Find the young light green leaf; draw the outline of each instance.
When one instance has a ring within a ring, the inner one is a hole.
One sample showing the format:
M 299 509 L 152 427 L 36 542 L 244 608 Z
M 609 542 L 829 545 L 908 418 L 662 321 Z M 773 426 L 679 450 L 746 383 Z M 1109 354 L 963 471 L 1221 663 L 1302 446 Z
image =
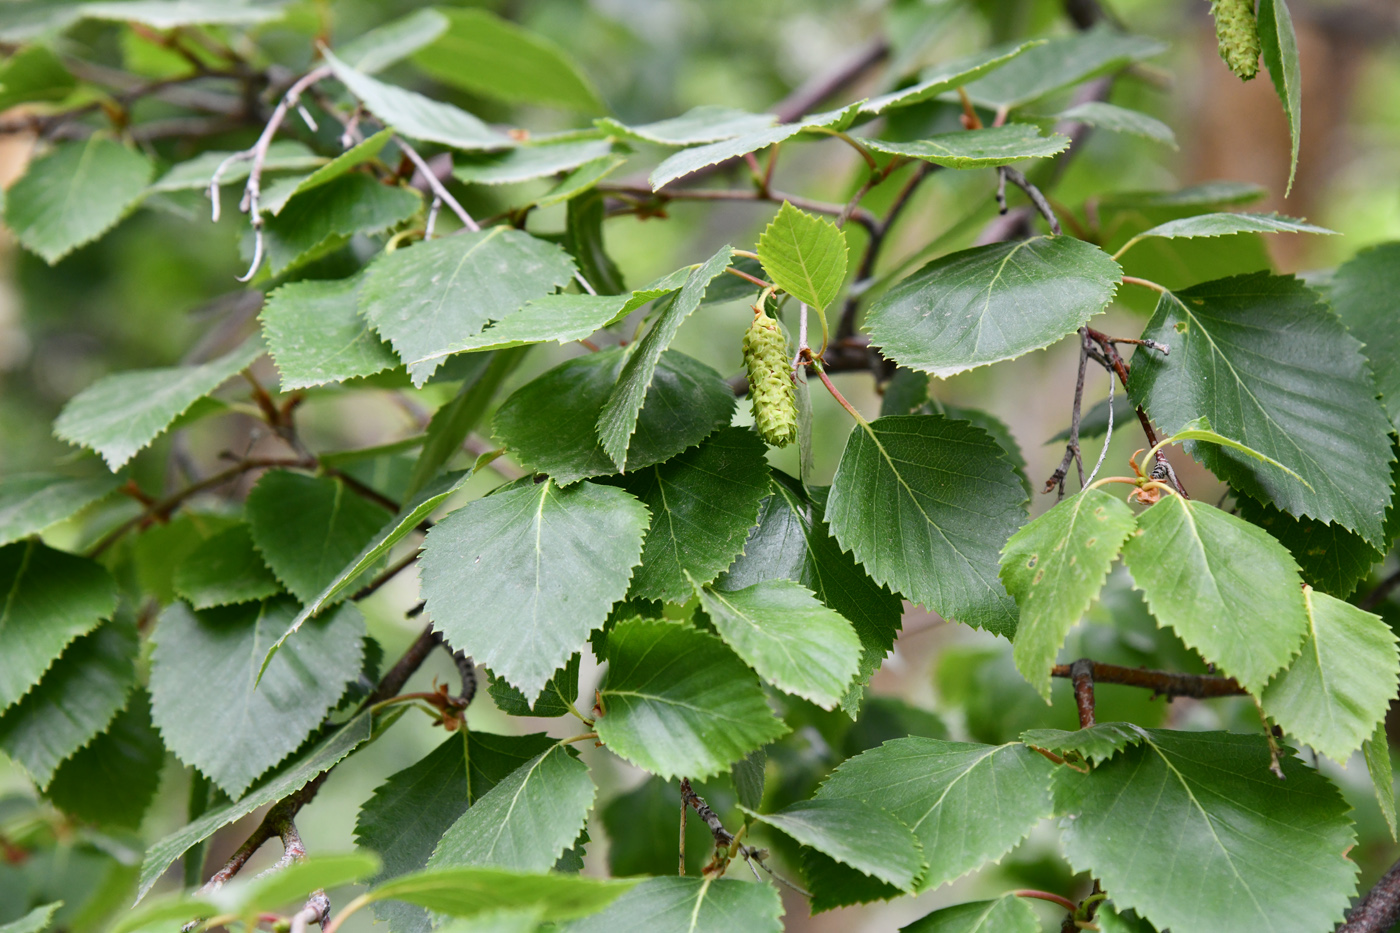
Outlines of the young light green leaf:
M 783 907 L 776 886 L 708 875 L 704 877 L 660 877 L 646 879 L 618 899 L 606 910 L 569 925 L 565 933 L 725 933 L 741 929 L 748 933 L 782 933 Z
M 1301 110 L 1302 98 L 1300 56 L 1291 16 L 1285 0 L 1260 0 L 1257 19 L 1263 61 L 1269 73 L 1289 124 L 1291 144 L 1290 172 L 1285 194 L 1290 193 L 1296 172 L 1301 136 Z
M 780 689 L 802 697 L 828 710 L 836 706 L 847 692 L 860 664 L 861 644 L 850 623 L 838 613 L 819 602 L 810 589 L 792 580 L 767 580 L 742 589 L 723 591 L 695 588 L 701 604 L 720 637 L 761 676 Z
M 156 29 L 164 30 L 193 25 L 255 25 L 280 19 L 284 15 L 281 3 L 261 4 L 248 3 L 244 0 L 127 0 L 127 2 L 89 2 L 81 4 L 81 15 L 87 18 L 125 22 L 138 22 Z
M 117 585 L 109 572 L 96 562 L 50 548 L 34 539 L 0 547 L 0 641 L 6 646 L 0 654 L 0 711 L 10 708 L 36 685 L 73 640 L 93 630 L 103 618 L 110 618 L 117 605 Z
M 891 416 L 854 427 L 835 474 L 826 513 L 833 533 L 844 549 L 850 550 L 874 580 L 948 618 L 1010 638 L 1016 627 L 1016 606 L 997 575 L 999 549 L 1024 521 L 1025 494 L 1011 464 L 1003 458 L 1001 448 L 979 428 L 938 415 Z
M 124 621 L 110 622 L 71 643 L 44 676 L 40 683 L 0 717 L 0 750 L 23 766 L 42 792 L 48 785 L 59 765 L 103 731 L 123 708 L 136 678 L 135 662 L 138 651 L 138 638 L 134 625 Z M 81 702 L 73 702 L 72 698 L 81 695 Z
M 16 920 L 0 925 L 0 933 L 43 933 L 48 927 L 54 915 L 63 905 L 64 901 L 56 901 L 35 908 Z
M 237 603 L 262 600 L 277 594 L 283 588 L 255 547 L 249 527 L 246 523 L 239 523 L 204 540 L 176 565 L 172 581 L 175 592 L 197 610 Z
M 483 8 L 443 10 L 450 23 L 446 33 L 412 58 L 415 64 L 433 77 L 474 93 L 507 101 L 547 105 L 592 114 L 606 109 L 596 89 L 565 50 L 537 33 L 531 32 Z
M 766 130 L 776 124 L 776 117 L 770 114 L 756 114 L 717 105 L 703 105 L 694 108 L 679 116 L 647 124 L 628 126 L 611 117 L 595 119 L 595 125 L 608 134 L 626 139 L 672 147 L 690 146 L 721 141 Z
M 1369 774 L 1372 780 L 1377 800 L 1393 840 L 1398 838 L 1395 794 L 1388 739 L 1383 721 L 1377 725 L 1374 733 L 1363 744 L 1362 749 Z
M 0 110 L 7 110 L 19 104 L 40 101 L 61 102 L 77 88 L 77 81 L 53 50 L 43 45 L 36 44 L 19 48 L 0 65 Z
M 1149 730 L 1147 740 L 1083 774 L 1067 768 L 1057 768 L 1053 787 L 1065 853 L 1074 870 L 1093 872 L 1121 910 L 1131 908 L 1160 929 L 1274 930 L 1285 933 L 1331 929 L 1341 919 L 1355 885 L 1356 866 L 1344 856 L 1355 838 L 1345 802 L 1330 782 L 1289 755 L 1279 761 L 1288 780 L 1280 781 L 1269 772 L 1270 755 L 1264 736 Z
M 1038 39 L 1017 44 L 1000 45 L 976 54 L 929 67 L 921 71 L 915 84 L 871 99 L 862 103 L 860 109 L 861 115 L 877 115 L 893 109 L 923 102 L 943 93 L 977 80 L 1031 49 L 1044 44 L 1045 40 Z
M 224 356 L 200 365 L 120 372 L 100 378 L 70 400 L 54 424 L 54 435 L 68 442 L 91 448 L 100 454 L 114 472 L 170 427 L 173 422 L 199 400 L 252 363 L 263 351 L 261 340 L 255 337 Z
M 360 810 L 356 825 L 356 843 L 363 849 L 375 852 L 383 859 L 383 869 L 374 880 L 375 884 L 424 868 L 443 834 L 471 805 L 523 765 L 555 744 L 546 735 L 506 736 L 466 729 L 453 734 L 417 763 L 386 778 Z M 387 922 L 392 933 L 426 933 L 432 927 L 427 912 L 421 907 L 389 899 L 373 904 L 377 919 Z
M 448 30 L 450 23 L 447 17 L 436 9 L 420 9 L 363 33 L 349 42 L 337 46 L 337 54 L 345 64 L 365 74 L 374 74 L 409 56 L 437 40 Z
M 752 131 L 745 134 L 677 152 L 666 159 L 650 174 L 649 181 L 653 190 L 659 190 L 671 182 L 708 166 L 760 150 L 809 130 L 832 129 L 843 129 L 849 126 L 859 111 L 860 104 L 854 104 L 846 108 L 830 111 L 804 118 L 800 121 Z
M 1120 254 L 1140 240 L 1152 237 L 1169 238 L 1219 237 L 1242 233 L 1306 233 L 1335 235 L 1336 231 L 1311 224 L 1305 221 L 1275 214 L 1221 212 L 1201 214 L 1170 221 L 1151 228 L 1135 236 L 1119 250 Z
M 1303 590 L 1309 628 L 1302 650 L 1292 664 L 1273 679 L 1259 697 L 1266 713 L 1292 736 L 1343 764 L 1372 734 L 1377 724 L 1382 724 L 1400 677 L 1400 659 L 1394 631 L 1377 616 L 1306 586 Z
M 64 143 L 30 165 L 27 172 L 6 191 L 5 221 L 23 245 L 52 265 L 75 249 L 96 239 L 114 226 L 140 201 L 155 169 L 146 157 L 96 133 L 85 141 Z
M 1310 624 L 1296 564 L 1286 550 L 1263 530 L 1221 510 L 1197 501 L 1169 494 L 1138 517 L 1138 529 L 1125 544 L 1122 557 L 1159 624 L 1172 627 L 1181 639 L 1256 694 L 1264 688 L 1270 677 L 1296 655 Z
M 543 296 L 532 300 L 519 309 L 492 323 L 475 335 L 463 341 L 465 350 L 490 350 L 550 341 L 561 343 L 584 339 L 598 330 L 616 322 L 653 299 L 669 292 L 641 290 L 620 295 L 593 295 L 568 293 Z
M 639 767 L 667 779 L 683 775 L 702 779 L 722 772 L 750 752 L 784 735 L 789 730 L 769 709 L 756 677 L 719 639 L 685 625 L 636 619 L 620 623 L 607 634 L 608 669 L 599 690 L 604 715 L 595 724 L 601 741 L 615 753 Z
M 1207 417 L 1202 416 L 1188 422 L 1168 439 L 1168 443 L 1178 443 L 1182 441 L 1203 441 L 1227 447 L 1245 454 L 1256 460 L 1269 463 L 1301 482 L 1311 490 L 1312 486 L 1296 472 L 1268 456 L 1239 442 L 1224 436 L 1213 430 Z
M 329 50 L 325 50 L 324 55 L 336 78 L 380 120 L 407 136 L 467 151 L 495 150 L 511 148 L 516 144 L 514 140 L 491 129 L 477 117 L 456 107 L 380 81 L 344 63 Z
M 137 829 L 157 792 L 166 751 L 151 722 L 149 695 L 138 687 L 125 707 L 97 737 L 58 767 L 46 791 L 49 800 L 74 819 L 101 826 Z
M 1048 782 L 1054 767 L 1047 759 L 1020 744 L 989 746 L 924 738 L 910 737 L 897 739 L 843 762 L 821 787 L 815 799 L 854 799 L 888 811 L 914 831 L 929 867 L 917 884 L 917 891 L 933 889 L 1004 855 L 1052 810 Z
M 532 907 L 538 909 L 543 920 L 561 921 L 596 913 L 612 903 L 636 884 L 636 880 L 604 880 L 562 873 L 533 874 L 483 867 L 450 867 L 433 869 L 393 879 L 372 889 L 366 895 L 369 901 L 400 900 L 455 917 L 470 917 L 496 910 Z
M 366 272 L 360 291 L 360 309 L 380 334 L 388 340 L 408 366 L 415 385 L 421 386 L 447 356 L 468 348 L 469 340 L 494 320 L 500 320 L 529 302 L 566 285 L 574 273 L 574 264 L 560 247 L 505 226 L 494 226 L 478 233 L 466 232 L 425 242 L 381 256 Z
M 109 475 L 81 478 L 52 473 L 22 473 L 0 478 L 0 545 L 8 544 L 39 532 L 78 513 L 103 498 L 123 482 L 119 478 Z
M 259 915 L 294 905 L 294 909 L 299 909 L 313 891 L 350 885 L 376 873 L 380 866 L 379 858 L 362 852 L 333 855 L 315 855 L 305 857 L 273 872 L 263 874 L 251 879 L 237 879 L 207 896 L 218 906 L 220 913 L 239 915 L 249 927 L 256 925 Z
M 268 186 L 260 199 L 260 210 L 277 216 L 292 198 L 343 176 L 353 168 L 377 158 L 393 136 L 392 129 L 385 129 L 363 140 L 308 174 L 279 179 Z
M 184 761 L 195 766 L 236 799 L 254 780 L 297 748 L 341 698 L 346 684 L 358 677 L 363 657 L 364 620 L 353 606 L 344 606 L 333 614 L 306 626 L 274 657 L 259 682 L 258 675 L 267 647 L 283 635 L 296 615 L 296 603 L 285 598 L 194 613 L 178 602 L 167 609 L 157 626 L 150 682 L 154 720 L 169 748 Z
M 504 153 L 480 156 L 462 161 L 453 170 L 454 177 L 467 184 L 501 185 L 521 182 L 553 175 L 576 168 L 586 163 L 609 155 L 612 151 L 611 140 L 585 139 L 566 139 L 558 142 L 546 140 L 530 145 L 523 145 Z
M 853 720 L 859 712 L 866 682 L 890 650 L 899 631 L 903 609 L 899 598 L 872 580 L 849 553 L 844 552 L 824 522 L 825 490 L 812 490 L 817 498 L 810 498 L 797 481 L 777 472 L 773 473 L 773 493 L 760 510 L 758 522 L 736 562 L 714 584 L 715 590 L 730 591 L 773 580 L 793 580 L 812 590 L 819 599 L 851 623 L 863 646 L 856 678 L 840 705 Z
M 1400 293 L 1400 243 L 1387 243 L 1362 251 L 1338 268 L 1325 288 L 1324 293 L 1333 309 L 1353 336 L 1363 342 L 1363 350 L 1393 424 L 1400 424 L 1400 329 L 1393 327 L 1394 296 Z
M 770 280 L 796 299 L 822 314 L 835 299 L 845 279 L 848 248 L 844 232 L 832 222 L 800 210 L 784 201 L 776 216 L 760 237 L 757 250 L 761 263 Z
M 1077 238 L 1040 237 L 967 249 L 930 262 L 875 301 L 866 313 L 865 325 L 882 351 L 905 367 L 945 378 L 969 369 L 1017 357 L 1050 344 L 1075 331 L 1111 302 L 1122 275 L 1121 268 L 1100 249 Z
M 324 738 L 287 767 L 239 800 L 205 814 L 172 834 L 158 841 L 148 849 L 140 871 L 136 901 L 144 897 L 175 860 L 220 829 L 296 791 L 340 761 L 373 736 L 374 714 L 367 711 Z M 381 718 L 381 725 L 396 719 L 398 712 Z
M 1142 742 L 1147 734 L 1139 727 L 1131 723 L 1117 722 L 1104 722 L 1074 731 L 1055 729 L 1033 729 L 1023 732 L 1020 737 L 1024 744 L 1056 753 L 1075 752 L 1094 764 L 1110 759 L 1124 748 Z
M 547 871 L 581 833 L 596 792 L 588 767 L 564 746 L 556 744 L 498 782 L 490 791 L 478 796 L 464 814 L 446 830 L 428 861 L 428 869 L 453 866 L 493 866 L 520 871 Z
M 1122 545 L 1137 525 L 1132 510 L 1120 499 L 1101 489 L 1084 489 L 1026 525 L 1008 540 L 1001 556 L 1000 577 L 1018 604 L 1019 616 L 1013 655 L 1018 669 L 1049 704 L 1051 671 L 1065 638 L 1097 596 Z
M 970 902 L 940 909 L 926 915 L 913 923 L 900 928 L 900 933 L 1038 933 L 1041 929 L 1039 918 L 1025 900 L 1013 893 L 1005 895 L 995 900 Z
M 209 151 L 173 166 L 168 172 L 149 186 L 148 192 L 153 193 L 192 190 L 208 190 L 215 171 L 236 153 L 229 151 Z M 270 144 L 263 165 L 265 175 L 271 176 L 284 171 L 314 170 L 330 161 L 318 155 L 301 143 L 293 140 L 276 140 Z M 245 159 L 229 163 L 220 176 L 220 186 L 236 184 L 245 180 L 251 170 L 251 160 Z
M 1085 80 L 1120 69 L 1136 61 L 1157 55 L 1166 49 L 1166 45 L 1155 39 L 1124 34 L 1105 22 L 1083 32 L 1057 37 L 1028 50 L 991 74 L 964 86 L 972 102 L 993 109 L 1004 108 L 1013 109 Z
M 419 566 L 427 612 L 447 641 L 517 687 L 532 702 L 555 672 L 606 619 L 611 606 L 625 595 L 633 567 L 637 564 L 648 519 L 646 507 L 622 490 L 584 482 L 564 489 L 548 480 L 480 498 L 448 516 L 429 532 Z
M 1056 116 L 1056 120 L 1076 122 L 1106 130 L 1134 135 L 1164 144 L 1175 151 L 1179 148 L 1171 127 L 1147 114 L 1101 101 L 1086 101 L 1062 111 Z
M 858 138 L 859 142 L 871 149 L 893 155 L 919 159 L 943 167 L 965 169 L 1001 166 L 1028 159 L 1049 157 L 1064 151 L 1070 144 L 1069 137 L 1055 133 L 1043 137 L 1038 127 L 1028 124 L 1010 123 L 1005 125 L 939 134 L 911 141 L 888 141 L 871 138 Z
M 723 428 L 699 445 L 665 462 L 632 472 L 622 482 L 623 488 L 639 499 L 651 512 L 651 522 L 643 547 L 641 563 L 633 577 L 629 593 L 634 598 L 684 603 L 694 595 L 691 583 L 708 584 L 741 553 L 749 530 L 755 525 L 761 501 L 770 491 L 765 445 L 750 429 Z
M 664 306 L 646 334 L 626 348 L 624 360 L 615 386 L 602 407 L 597 420 L 597 431 L 604 451 L 621 472 L 628 464 L 629 446 L 662 355 L 666 351 L 683 322 L 699 305 L 711 281 L 724 272 L 732 255 L 732 248 L 726 244 L 704 263 L 692 268 L 678 294 Z
M 280 374 L 282 390 L 288 391 L 375 374 L 398 364 L 398 358 L 357 312 L 359 276 L 341 280 L 305 280 L 284 285 L 271 292 L 260 315 L 270 352 Z
M 1311 290 L 1293 277 L 1256 273 L 1202 284 L 1178 293 L 1165 292 L 1142 336 L 1171 346 L 1171 355 L 1137 354 L 1128 390 L 1162 428 L 1171 433 L 1197 417 L 1207 417 L 1214 430 L 1295 469 L 1308 486 L 1278 469 L 1215 445 L 1197 446 L 1190 452 L 1235 489 L 1297 515 L 1341 524 L 1377 545 L 1383 540 L 1383 511 L 1373 505 L 1391 499 L 1391 427 L 1357 342 Z
M 330 477 L 315 477 L 283 470 L 265 472 L 249 494 L 245 506 L 252 538 L 264 560 L 289 591 L 303 604 L 310 603 L 351 562 L 385 521 L 385 511 L 352 492 L 343 481 Z
M 910 893 L 926 866 L 918 840 L 906 826 L 884 809 L 849 798 L 831 798 L 798 801 L 775 813 L 762 814 L 746 808 L 745 812 L 759 821 L 777 829 L 803 845 L 810 846 L 847 865 Z

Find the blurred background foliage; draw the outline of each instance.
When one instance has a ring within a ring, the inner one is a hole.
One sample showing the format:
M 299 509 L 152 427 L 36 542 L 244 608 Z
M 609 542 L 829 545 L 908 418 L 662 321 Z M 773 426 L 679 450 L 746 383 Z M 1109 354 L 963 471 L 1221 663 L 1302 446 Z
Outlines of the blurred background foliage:
M 1218 179 L 1258 187 L 1258 209 L 1282 211 L 1340 231 L 1345 236 L 1153 241 L 1135 249 L 1126 270 L 1173 287 L 1262 267 L 1290 273 L 1326 270 L 1367 245 L 1400 237 L 1400 13 L 1392 0 L 1294 0 L 1304 73 L 1303 138 L 1298 180 L 1286 202 L 1288 131 L 1267 77 L 1242 86 L 1220 63 L 1205 0 L 1110 0 L 1111 12 L 1132 31 L 1168 40 L 1170 49 L 1115 83 L 1110 101 L 1154 114 L 1175 129 L 1181 149 L 1122 134 L 1094 132 L 1072 160 L 1042 179 L 1061 212 L 1102 233 L 1108 250 L 1172 212 L 1116 205 L 1115 193 L 1171 190 Z M 1062 0 L 508 0 L 484 5 L 567 48 L 595 83 L 609 111 L 628 124 L 665 118 L 709 102 L 761 111 L 883 34 L 893 43 L 890 61 L 847 95 L 852 99 L 885 91 L 925 64 L 947 60 L 1008 39 L 1070 30 Z M 66 399 L 105 373 L 198 358 L 213 331 L 255 311 L 232 280 L 247 264 L 246 219 L 232 210 L 212 225 L 200 192 L 152 198 L 113 233 L 50 267 L 6 239 L 0 246 L 0 471 L 7 474 L 84 456 L 51 437 L 50 424 Z M 917 734 L 1003 743 L 1031 726 L 1075 727 L 1074 707 L 1063 681 L 1048 708 L 1016 672 L 1006 643 L 910 607 L 896 648 L 874 680 L 871 701 L 859 722 L 781 697 L 795 734 L 770 750 L 766 809 L 807 796 L 835 762 L 896 735 Z M 73 931 L 100 930 L 109 911 L 126 903 L 143 846 L 184 822 L 191 774 L 168 756 L 156 807 L 128 834 L 98 833 L 33 807 L 23 773 L 0 762 L 0 922 L 55 898 L 67 901 L 59 922 Z M 1037 490 L 1063 452 L 1054 435 L 1068 425 L 1077 352 L 1067 344 L 932 385 L 938 403 L 984 409 L 1006 422 Z M 622 216 L 606 224 L 606 245 L 630 286 L 707 256 L 723 241 L 750 249 L 776 208 L 760 203 L 670 203 L 667 218 Z M 621 874 L 674 871 L 678 792 L 590 749 L 584 754 L 613 795 L 595 808 L 586 863 Z M 789 930 L 889 930 L 938 906 L 1021 886 L 1068 891 L 1076 886 L 1047 826 L 989 870 L 918 898 L 808 916 L 800 897 L 785 889 Z M 304 438 L 319 451 L 368 447 L 406 436 L 455 388 L 447 381 L 417 389 L 313 389 L 300 410 Z M 941 172 L 919 189 L 884 251 L 880 273 L 970 245 L 995 214 L 993 171 Z M 308 850 L 348 851 L 357 807 L 384 777 L 414 762 L 443 739 L 426 721 L 408 719 L 334 775 L 299 821 Z M 1126 580 L 1116 575 L 1062 655 L 1195 672 L 1201 662 L 1156 625 Z M 260 48 L 289 69 L 305 69 L 317 35 L 340 43 L 423 5 L 409 0 L 307 0 L 256 33 Z M 1099 718 L 1184 728 L 1260 728 L 1249 700 L 1163 701 L 1126 687 L 1099 687 Z M 173 487 L 180 478 L 160 472 L 170 453 L 202 474 L 215 468 L 219 451 L 252 451 L 262 441 L 253 418 L 204 421 L 161 441 L 130 470 L 147 491 Z M 783 190 L 843 202 L 864 176 L 855 155 L 842 146 L 787 146 L 778 173 Z M 486 119 L 543 132 L 583 125 L 586 116 L 470 95 L 401 63 L 383 77 L 461 105 Z M 740 338 L 750 314 L 742 299 L 705 307 L 681 332 L 675 346 L 730 375 L 741 372 Z M 89 22 L 65 34 L 75 54 L 156 77 L 185 65 L 135 33 Z M 181 517 L 128 542 L 145 585 L 161 592 L 176 558 L 220 523 L 212 514 Z M 1321 761 L 1357 809 L 1362 890 L 1396 857 L 1360 764 L 1343 770 Z M 364 603 L 372 633 L 395 658 L 417 632 L 405 613 L 417 598 L 410 574 Z M 817 481 L 829 479 L 850 426 L 826 393 L 814 393 Z M 160 141 L 153 151 L 165 163 L 249 143 L 247 130 L 221 137 Z M 956 126 L 956 109 L 934 101 L 900 113 L 910 137 Z M 475 217 L 491 217 L 519 198 L 515 190 L 458 186 L 455 191 Z M 1142 294 L 1123 294 L 1100 329 L 1136 335 L 1150 309 Z M 509 379 L 511 389 L 581 349 L 537 347 Z M 516 730 L 530 720 L 506 720 L 482 689 L 468 715 L 474 729 Z M 402 481 L 412 458 L 388 456 L 354 464 L 387 489 Z M 9 137 L 0 142 L 0 185 L 20 175 L 33 140 Z M 837 376 L 842 392 L 871 417 L 881 401 L 867 374 Z M 357 243 L 294 273 L 315 279 L 347 274 Z M 1182 478 L 1196 496 L 1213 502 L 1223 491 L 1209 474 L 1187 462 Z M 1125 418 L 1107 456 L 1116 467 L 1142 442 L 1135 424 Z M 257 817 L 217 835 L 207 857 L 222 860 Z M 701 821 L 692 819 L 688 854 L 697 869 L 709 848 Z M 532 215 L 531 232 L 560 232 L 563 206 Z M 697 789 L 724 813 L 736 799 L 722 780 Z M 878 214 L 903 184 L 896 176 L 863 202 Z M 50 533 L 76 540 L 100 518 L 88 515 Z M 1108 378 L 1092 371 L 1085 405 L 1107 396 Z M 415 682 L 456 678 L 441 656 Z M 616 177 L 633 176 L 656 162 L 644 148 Z M 483 474 L 464 493 L 473 497 L 500 480 Z M 770 452 L 777 465 L 795 471 L 795 451 Z M 782 837 L 764 839 L 796 872 Z M 135 504 L 104 505 L 104 522 Z M 597 673 L 585 657 L 584 695 Z M 1047 509 L 1052 497 L 1036 494 L 1033 512 Z M 305 125 L 287 131 L 314 143 Z M 852 253 L 865 245 L 853 224 Z

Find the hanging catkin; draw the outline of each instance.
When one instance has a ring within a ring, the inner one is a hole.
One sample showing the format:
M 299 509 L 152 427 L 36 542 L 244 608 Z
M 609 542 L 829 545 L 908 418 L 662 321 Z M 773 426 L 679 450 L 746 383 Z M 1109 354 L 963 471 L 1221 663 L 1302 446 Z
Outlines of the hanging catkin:
M 1244 80 L 1249 80 L 1257 74 L 1259 57 L 1261 49 L 1253 0 L 1213 0 L 1211 10 L 1215 20 L 1219 53 L 1232 72 Z
M 743 354 L 747 369 L 752 407 L 756 428 L 767 443 L 777 447 L 783 447 L 793 442 L 797 435 L 797 416 L 795 390 L 791 379 L 785 339 L 777 323 L 760 308 L 743 339 Z

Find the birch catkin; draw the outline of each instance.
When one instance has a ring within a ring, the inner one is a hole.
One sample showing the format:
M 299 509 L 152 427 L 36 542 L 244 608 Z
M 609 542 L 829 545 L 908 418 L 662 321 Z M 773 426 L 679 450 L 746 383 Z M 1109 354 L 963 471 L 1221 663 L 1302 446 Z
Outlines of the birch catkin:
M 785 340 L 777 323 L 764 312 L 760 306 L 751 326 L 745 333 L 742 344 L 756 429 L 766 442 L 779 448 L 794 442 L 797 435 L 797 416 L 795 390 L 791 378 Z
M 1253 0 L 1213 0 L 1211 10 L 1215 20 L 1219 53 L 1232 72 L 1244 80 L 1249 80 L 1257 74 L 1259 57 L 1261 49 Z

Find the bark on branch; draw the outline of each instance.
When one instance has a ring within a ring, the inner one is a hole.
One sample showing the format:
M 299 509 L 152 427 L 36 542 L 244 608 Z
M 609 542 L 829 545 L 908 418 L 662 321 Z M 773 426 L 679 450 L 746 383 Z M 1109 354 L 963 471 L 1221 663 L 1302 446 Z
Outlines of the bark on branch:
M 1202 699 L 1247 695 L 1247 691 L 1233 678 L 1205 675 L 1198 675 L 1127 667 L 1088 661 L 1093 682 L 1133 686 L 1152 690 L 1155 694 L 1170 697 L 1186 697 Z M 1052 677 L 1072 678 L 1075 665 L 1056 665 L 1052 670 Z

